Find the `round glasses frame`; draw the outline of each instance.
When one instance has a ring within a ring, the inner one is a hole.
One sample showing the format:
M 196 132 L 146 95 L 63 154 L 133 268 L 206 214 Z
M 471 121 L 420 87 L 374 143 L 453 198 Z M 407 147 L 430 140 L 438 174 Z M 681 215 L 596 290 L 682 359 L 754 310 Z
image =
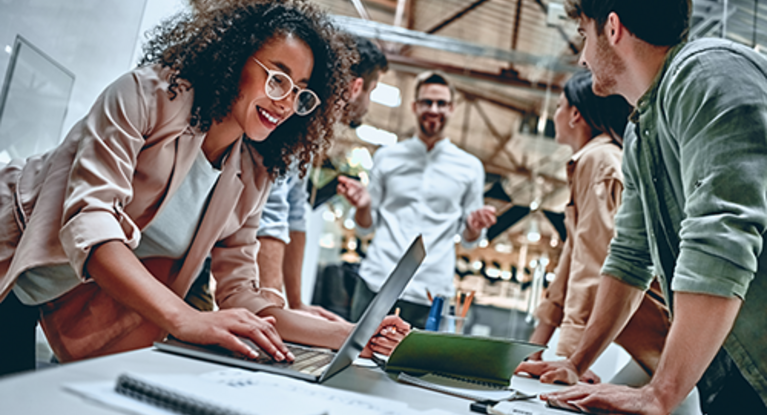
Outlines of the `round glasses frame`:
M 268 76 L 265 82 L 265 90 L 268 97 L 278 101 L 287 98 L 291 93 L 295 94 L 293 101 L 293 108 L 296 114 L 300 116 L 304 116 L 309 114 L 315 110 L 321 103 L 321 101 L 317 94 L 311 90 L 299 87 L 294 82 L 290 76 L 283 72 L 269 69 L 264 64 L 254 57 L 252 59 L 267 72 Z M 288 81 L 288 87 L 286 92 L 280 95 L 279 94 L 273 95 L 278 87 L 271 85 L 272 82 L 278 83 Z M 313 100 L 313 104 L 308 108 L 301 109 L 301 104 L 309 99 Z M 301 94 L 309 94 L 309 98 L 301 98 Z M 276 80 L 282 79 L 281 82 Z

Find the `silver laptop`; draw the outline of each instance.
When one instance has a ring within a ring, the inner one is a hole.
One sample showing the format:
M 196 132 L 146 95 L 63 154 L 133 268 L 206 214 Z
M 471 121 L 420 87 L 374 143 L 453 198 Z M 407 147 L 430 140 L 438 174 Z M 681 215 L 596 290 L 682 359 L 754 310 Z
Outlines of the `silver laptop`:
M 252 359 L 218 346 L 207 346 L 192 344 L 170 338 L 154 344 L 156 348 L 162 351 L 253 370 L 260 370 L 320 383 L 326 380 L 350 365 L 374 334 L 382 321 L 401 295 L 425 257 L 426 253 L 420 234 L 404 254 L 366 310 L 340 349 L 336 352 L 326 349 L 315 348 L 288 343 L 286 345 L 296 357 L 293 363 L 276 362 L 249 340 L 242 339 L 259 352 L 259 358 Z

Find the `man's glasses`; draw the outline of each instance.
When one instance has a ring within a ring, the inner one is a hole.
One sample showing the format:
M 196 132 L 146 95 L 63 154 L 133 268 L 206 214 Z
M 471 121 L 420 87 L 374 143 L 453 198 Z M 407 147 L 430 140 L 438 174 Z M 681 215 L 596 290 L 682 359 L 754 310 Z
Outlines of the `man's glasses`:
M 300 116 L 308 115 L 320 105 L 321 101 L 317 95 L 313 91 L 296 86 L 290 76 L 282 72 L 268 69 L 264 64 L 254 57 L 253 60 L 261 66 L 268 74 L 265 85 L 265 90 L 268 97 L 277 101 L 287 98 L 291 93 L 294 95 L 293 106 L 296 114 Z
M 422 110 L 426 110 L 432 108 L 432 106 L 436 104 L 437 110 L 442 111 L 446 110 L 452 103 L 451 101 L 442 100 L 420 99 L 416 101 L 417 107 Z

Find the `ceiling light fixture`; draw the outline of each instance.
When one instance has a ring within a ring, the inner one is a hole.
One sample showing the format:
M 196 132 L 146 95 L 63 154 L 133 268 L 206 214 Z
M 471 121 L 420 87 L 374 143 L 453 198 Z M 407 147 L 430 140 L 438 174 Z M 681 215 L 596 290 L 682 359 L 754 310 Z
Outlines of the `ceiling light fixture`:
M 379 82 L 376 88 L 371 92 L 370 101 L 389 107 L 399 107 L 401 104 L 401 94 L 399 88 L 383 83 Z
M 388 131 L 376 128 L 366 124 L 363 124 L 355 130 L 358 138 L 372 144 L 385 146 L 395 144 L 397 141 L 397 135 Z

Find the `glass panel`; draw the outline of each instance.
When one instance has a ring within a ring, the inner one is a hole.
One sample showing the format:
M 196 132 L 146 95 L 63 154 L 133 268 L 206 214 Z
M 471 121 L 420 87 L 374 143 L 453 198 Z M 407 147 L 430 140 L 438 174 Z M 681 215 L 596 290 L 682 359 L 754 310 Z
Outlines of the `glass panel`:
M 75 78 L 73 74 L 34 46 L 21 36 L 17 35 L 0 97 L 0 161 L 5 161 L 9 158 L 24 158 L 47 151 L 58 144 Z

